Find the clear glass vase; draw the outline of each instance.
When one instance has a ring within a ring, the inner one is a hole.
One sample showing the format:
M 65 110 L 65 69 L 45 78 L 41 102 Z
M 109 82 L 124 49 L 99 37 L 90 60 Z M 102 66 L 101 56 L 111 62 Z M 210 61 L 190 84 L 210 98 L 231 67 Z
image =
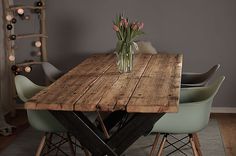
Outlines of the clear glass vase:
M 133 65 L 133 53 L 134 55 L 133 49 L 130 43 L 122 43 L 121 47 L 119 52 L 116 52 L 117 58 L 117 66 L 120 73 L 128 73 L 132 71 Z

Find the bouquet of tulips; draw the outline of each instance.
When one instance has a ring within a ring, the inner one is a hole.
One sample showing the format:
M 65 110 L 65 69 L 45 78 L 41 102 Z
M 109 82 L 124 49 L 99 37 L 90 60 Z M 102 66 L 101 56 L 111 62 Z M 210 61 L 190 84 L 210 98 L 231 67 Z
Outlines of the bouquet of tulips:
M 120 16 L 117 16 L 115 21 L 113 23 L 113 29 L 116 33 L 118 40 L 119 41 L 117 42 L 130 44 L 135 41 L 134 40 L 135 38 L 145 33 L 142 30 L 144 26 L 144 23 L 142 22 L 131 22 L 127 19 L 129 18 L 124 18 L 123 15 L 118 15 Z M 116 46 L 116 50 L 117 52 L 122 51 L 122 46 L 120 45 L 119 44 L 117 48 Z
M 133 56 L 134 50 L 138 48 L 136 43 L 134 41 L 135 38 L 145 33 L 142 30 L 144 26 L 144 23 L 142 22 L 130 22 L 127 17 L 125 19 L 123 15 L 119 15 L 113 23 L 113 29 L 116 33 L 117 39 L 118 37 L 118 42 L 117 42 L 115 54 L 117 55 L 118 61 L 117 60 L 118 67 L 120 72 L 129 72 L 132 70 Z

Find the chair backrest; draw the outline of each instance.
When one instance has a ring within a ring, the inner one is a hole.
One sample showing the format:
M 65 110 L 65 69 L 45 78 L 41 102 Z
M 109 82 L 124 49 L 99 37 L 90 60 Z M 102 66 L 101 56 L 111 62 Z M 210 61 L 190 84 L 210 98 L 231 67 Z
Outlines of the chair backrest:
M 211 69 L 204 73 L 184 73 L 182 74 L 181 85 L 182 88 L 193 87 L 200 87 L 205 86 L 210 79 L 216 72 L 220 67 L 220 64 L 216 64 L 218 65 L 214 65 Z
M 15 84 L 17 93 L 20 99 L 24 102 L 25 102 L 34 95 L 41 90 L 45 88 L 41 86 L 39 86 L 35 84 L 30 80 L 24 76 L 20 75 L 16 75 L 18 76 L 15 76 Z
M 43 69 L 45 74 L 51 82 L 52 82 L 56 81 L 59 77 L 63 75 L 63 72 L 58 69 L 54 66 L 48 62 L 43 62 L 42 65 Z
M 65 131 L 65 128 L 56 120 L 54 116 L 53 116 L 46 110 L 27 110 L 27 114 L 29 122 L 31 125 L 33 127 L 38 130 L 46 132 L 61 132 Z M 40 91 L 46 87 L 39 86 L 35 84 L 27 78 L 26 77 L 21 75 L 17 75 L 16 77 L 15 75 L 15 84 L 17 93 L 19 97 L 23 102 L 27 102 L 30 98 Z
M 186 101 L 185 99 L 185 104 L 182 100 L 180 104 L 180 109 L 183 109 L 184 114 L 187 115 L 184 117 L 189 118 L 184 120 L 186 120 L 185 123 L 189 123 L 188 127 L 189 126 L 190 126 L 189 130 L 192 130 L 192 132 L 200 131 L 202 129 L 207 126 L 210 118 L 211 109 L 214 98 L 222 84 L 225 78 L 225 76 L 222 76 L 218 78 L 211 84 L 209 86 L 203 87 L 192 88 L 192 90 L 193 91 L 190 91 L 191 96 L 189 95 L 187 95 L 190 100 L 191 101 Z M 191 88 L 187 88 L 187 89 L 191 89 Z
M 215 72 L 216 74 L 216 71 L 220 68 L 220 64 L 216 64 L 218 65 L 214 65 L 210 70 L 203 74 L 202 75 L 202 81 L 206 81 L 210 79 L 214 74 Z
M 198 102 L 213 99 L 214 97 L 217 93 L 219 89 L 225 78 L 225 76 L 220 76 L 222 77 L 217 78 L 213 83 L 208 86 L 202 87 L 183 88 L 181 90 L 180 103 L 185 103 Z

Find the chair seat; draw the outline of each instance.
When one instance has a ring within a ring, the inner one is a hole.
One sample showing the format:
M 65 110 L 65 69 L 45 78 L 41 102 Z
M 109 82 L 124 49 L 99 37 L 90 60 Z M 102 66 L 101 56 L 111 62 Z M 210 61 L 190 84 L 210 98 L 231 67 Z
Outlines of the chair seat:
M 211 108 L 209 104 L 206 103 L 204 107 L 201 103 L 197 104 L 183 103 L 185 104 L 180 104 L 178 113 L 170 113 L 166 114 L 160 119 L 155 123 L 151 132 L 166 133 L 182 134 L 189 133 L 195 133 L 201 130 L 207 126 L 209 118 L 209 113 Z M 211 103 L 211 101 L 208 102 Z
M 28 119 L 31 125 L 31 126 L 40 131 L 48 132 L 59 133 L 65 133 L 67 131 L 51 113 L 46 110 L 27 110 Z

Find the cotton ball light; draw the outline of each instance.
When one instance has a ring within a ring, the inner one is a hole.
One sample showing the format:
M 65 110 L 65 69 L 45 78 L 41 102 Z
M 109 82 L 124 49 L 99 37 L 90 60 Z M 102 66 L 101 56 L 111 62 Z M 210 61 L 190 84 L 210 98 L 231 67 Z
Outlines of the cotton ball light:
M 36 6 L 40 7 L 44 4 L 40 1 L 36 3 Z
M 12 40 L 16 40 L 16 35 L 11 35 L 10 38 Z
M 17 12 L 19 16 L 23 16 L 24 14 L 24 9 L 20 8 L 16 10 L 18 11 Z
M 11 21 L 13 18 L 13 16 L 11 15 L 6 15 L 6 19 L 7 21 Z
M 17 22 L 16 18 L 12 18 L 11 22 L 14 24 Z
M 36 54 L 36 56 L 41 56 L 42 55 L 41 51 L 37 51 Z
M 26 20 L 30 20 L 30 15 L 25 15 L 24 19 Z
M 12 30 L 13 26 L 11 24 L 7 24 L 7 30 Z
M 9 60 L 13 62 L 14 60 L 15 62 L 15 56 L 11 55 L 9 56 Z
M 25 72 L 30 73 L 32 70 L 33 69 L 29 66 L 26 66 L 24 69 Z
M 13 70 L 11 71 L 15 71 L 19 68 L 15 65 L 12 65 L 11 69 Z
M 41 47 L 42 43 L 39 41 L 37 41 L 34 43 L 35 47 L 39 47 L 37 48 Z

